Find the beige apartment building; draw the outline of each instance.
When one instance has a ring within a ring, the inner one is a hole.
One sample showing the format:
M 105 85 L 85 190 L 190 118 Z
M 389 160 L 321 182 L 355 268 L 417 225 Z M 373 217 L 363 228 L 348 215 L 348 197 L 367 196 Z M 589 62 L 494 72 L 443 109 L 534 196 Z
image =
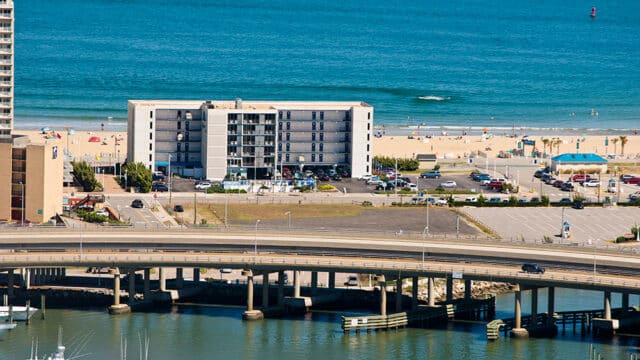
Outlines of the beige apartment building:
M 47 221 L 53 216 L 62 212 L 63 180 L 63 162 L 62 149 L 58 150 L 58 145 L 29 143 L 26 137 L 14 137 L 12 142 L 0 142 L 0 167 L 0 216 L 0 220 L 33 223 L 42 223 Z
M 354 178 L 371 173 L 371 138 L 373 123 L 373 107 L 365 102 L 311 101 L 236 101 L 128 101 L 128 161 L 141 162 L 153 170 L 169 170 L 184 176 L 203 177 L 214 180 L 221 180 L 226 176 L 262 179 L 276 178 L 285 167 L 295 170 L 321 167 L 346 169 Z
M 12 0 L 0 0 L 0 139 L 6 140 L 11 139 L 11 131 L 13 128 L 13 122 L 14 116 L 13 112 L 14 80 L 14 8 Z

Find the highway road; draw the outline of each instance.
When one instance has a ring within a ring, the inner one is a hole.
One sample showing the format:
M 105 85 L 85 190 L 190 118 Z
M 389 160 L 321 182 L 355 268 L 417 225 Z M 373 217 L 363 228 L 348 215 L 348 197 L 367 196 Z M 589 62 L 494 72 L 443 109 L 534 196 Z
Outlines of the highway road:
M 160 266 L 253 268 L 258 269 L 287 269 L 371 273 L 438 275 L 457 271 L 478 280 L 503 281 L 536 284 L 556 284 L 568 287 L 640 291 L 639 273 L 640 259 L 635 253 L 609 252 L 600 249 L 596 252 L 590 249 L 554 246 L 527 246 L 499 243 L 448 242 L 431 240 L 403 239 L 388 240 L 371 237 L 357 238 L 279 234 L 200 232 L 89 232 L 82 235 L 83 254 L 80 254 L 80 237 L 77 232 L 61 231 L 42 233 L 0 233 L 0 247 L 5 249 L 0 255 L 0 262 L 6 267 L 45 266 Z M 522 262 L 538 262 L 547 268 L 548 272 L 542 275 L 522 273 L 519 269 Z

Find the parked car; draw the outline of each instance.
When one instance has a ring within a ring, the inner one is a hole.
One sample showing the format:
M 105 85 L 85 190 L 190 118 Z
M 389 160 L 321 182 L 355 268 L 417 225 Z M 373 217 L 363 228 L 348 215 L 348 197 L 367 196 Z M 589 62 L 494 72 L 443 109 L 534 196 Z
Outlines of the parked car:
M 174 207 L 174 211 L 177 212 L 184 212 L 184 209 L 182 205 L 175 205 Z
M 574 190 L 574 186 L 573 183 L 569 182 L 564 182 L 561 186 L 561 190 L 566 191 L 572 191 Z
M 601 184 L 599 180 L 597 179 L 591 179 L 583 182 L 583 186 L 588 187 L 599 187 Z
M 524 263 L 521 268 L 523 272 L 529 273 L 544 274 L 545 270 L 544 267 L 541 266 L 537 264 L 531 263 Z
M 152 184 L 151 190 L 153 191 L 160 192 L 165 192 L 169 190 L 167 185 L 159 183 L 155 183 L 157 184 Z
M 540 198 L 536 197 L 532 197 L 530 200 L 531 203 L 537 203 L 541 202 Z
M 491 197 L 489 200 L 490 203 L 497 203 L 502 202 L 502 199 L 499 197 Z
M 453 188 L 457 187 L 457 183 L 455 181 L 451 180 L 447 181 L 440 183 L 440 186 L 446 188 Z
M 633 178 L 634 176 L 635 175 L 627 174 L 624 174 L 620 175 L 619 179 L 624 182 L 626 183 L 627 180 Z
M 584 205 L 583 202 L 579 201 L 574 201 L 572 205 L 572 208 L 577 209 L 584 209 Z
M 405 184 L 404 188 L 409 190 L 410 191 L 418 191 L 418 189 L 417 184 L 409 183 L 407 184 Z
M 382 191 L 390 191 L 394 190 L 394 186 L 392 182 L 384 182 L 382 183 L 377 185 L 375 189 L 375 190 Z
M 640 200 L 640 190 L 629 195 L 628 197 L 630 201 L 635 201 Z
M 441 177 L 441 175 L 440 171 L 436 170 L 430 170 L 432 171 L 427 171 L 420 174 L 420 178 L 434 178 L 436 179 Z
M 203 181 L 199 182 L 195 185 L 195 189 L 198 190 L 205 190 L 211 188 L 212 185 L 211 184 L 209 181 Z
M 336 174 L 332 176 L 332 180 L 335 181 L 342 181 L 342 177 L 338 174 Z
M 591 179 L 589 174 L 576 174 L 571 177 L 571 181 L 575 182 L 582 183 Z
M 142 200 L 138 199 L 134 199 L 131 204 L 131 207 L 134 208 L 143 208 L 144 206 Z
M 628 178 L 625 180 L 622 181 L 626 184 L 640 184 L 640 177 L 634 177 L 636 176 L 629 178 Z
M 352 275 L 350 276 L 349 276 L 347 281 L 345 282 L 344 283 L 345 286 L 358 286 L 358 280 L 357 276 Z
M 552 185 L 557 188 L 561 188 L 564 183 L 564 181 L 559 179 L 558 179 L 554 181 Z
M 477 202 L 478 200 L 478 198 L 474 196 L 470 196 L 465 198 L 465 202 Z
M 99 215 L 109 217 L 109 212 L 105 209 L 100 209 L 95 212 L 96 215 Z
M 563 203 L 569 204 L 567 203 L 572 203 L 572 200 L 569 198 L 560 198 L 562 199 L 558 202 Z
M 540 169 L 541 170 L 536 170 L 534 174 L 534 177 L 537 178 L 541 178 L 544 173 L 544 170 Z
M 358 179 L 361 180 L 367 181 L 371 179 L 373 175 L 367 174 L 363 175 Z
M 378 185 L 384 182 L 377 176 L 374 176 L 367 180 L 367 185 Z
M 487 187 L 488 189 L 499 190 L 501 190 L 503 185 L 501 182 L 497 181 L 493 181 L 489 183 L 488 182 Z
M 327 174 L 323 174 L 318 177 L 318 180 L 323 181 L 330 181 L 331 179 L 331 177 Z
M 435 205 L 438 206 L 444 206 L 448 205 L 448 201 L 447 200 L 442 198 L 439 198 L 435 200 Z

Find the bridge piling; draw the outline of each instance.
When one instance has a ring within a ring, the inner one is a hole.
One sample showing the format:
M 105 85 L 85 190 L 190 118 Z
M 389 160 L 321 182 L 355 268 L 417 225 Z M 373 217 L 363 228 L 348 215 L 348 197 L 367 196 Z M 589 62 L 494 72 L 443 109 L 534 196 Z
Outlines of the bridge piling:
M 183 268 L 179 267 L 180 268 L 176 268 L 176 289 L 179 289 L 177 290 L 183 289 L 184 285 L 184 279 L 183 272 Z
M 128 286 L 129 300 L 129 304 L 133 304 L 135 300 L 135 292 L 136 294 L 135 285 L 135 272 L 134 270 L 130 270 L 128 274 Z
M 284 305 L 284 278 L 285 272 L 283 271 L 279 271 L 278 274 L 278 287 L 277 300 L 277 304 L 278 308 L 282 308 Z
M 9 269 L 7 275 L 7 296 L 10 298 L 14 296 L 14 269 Z
M 335 289 L 335 272 L 329 272 L 328 277 L 328 285 L 329 289 Z
M 629 307 L 629 294 L 628 292 L 624 292 L 620 295 L 622 295 L 622 307 L 623 311 L 627 311 Z
M 300 272 L 299 270 L 295 270 L 293 275 L 294 289 L 294 298 L 299 298 L 300 296 Z
M 446 302 L 449 303 L 453 301 L 453 278 L 451 275 L 447 275 L 446 282 Z
M 150 301 L 150 271 L 149 267 L 144 269 L 143 282 L 143 297 L 145 301 Z
M 512 337 L 527 337 L 528 333 L 526 329 L 522 328 L 521 302 L 521 289 L 519 285 L 518 286 L 514 293 L 515 302 L 514 307 L 514 326 L 510 332 Z
M 536 288 L 532 288 L 531 291 L 531 319 L 530 328 L 534 328 L 537 326 L 538 304 L 538 289 Z
M 196 267 L 197 268 L 193 268 L 193 281 L 196 285 L 197 284 L 200 282 L 200 268 Z
M 417 276 L 413 276 L 412 279 L 412 298 L 411 307 L 412 311 L 416 310 L 418 306 L 418 297 L 419 277 Z
M 384 276 L 385 275 L 379 275 L 378 278 L 378 283 L 380 287 L 380 313 L 382 316 L 386 316 L 386 307 L 387 303 L 386 294 L 386 282 Z
M 607 320 L 611 320 L 611 292 L 609 291 L 605 291 L 604 294 L 604 318 Z
M 395 309 L 397 313 L 401 312 L 402 310 L 402 291 L 403 281 L 402 277 L 398 277 L 396 280 L 396 290 Z
M 554 316 L 553 318 L 554 313 L 555 303 L 555 287 L 548 287 L 547 304 L 547 314 L 548 312 L 547 320 L 547 326 L 553 326 L 554 322 Z
M 311 295 L 315 295 L 317 294 L 318 284 L 318 272 L 316 271 L 312 271 L 311 274 Z
M 268 308 L 269 304 L 269 272 L 265 272 L 263 273 L 262 294 L 262 307 L 263 311 Z
M 165 292 L 166 290 L 166 273 L 162 267 L 160 267 L 158 268 L 159 274 L 159 289 L 161 292 Z
M 435 294 L 434 279 L 431 275 L 429 278 L 428 276 L 428 305 L 431 307 L 435 306 Z
M 262 320 L 264 316 L 261 310 L 254 310 L 253 304 L 254 290 L 254 275 L 252 270 L 244 270 L 242 275 L 247 276 L 247 310 L 243 314 L 243 320 Z

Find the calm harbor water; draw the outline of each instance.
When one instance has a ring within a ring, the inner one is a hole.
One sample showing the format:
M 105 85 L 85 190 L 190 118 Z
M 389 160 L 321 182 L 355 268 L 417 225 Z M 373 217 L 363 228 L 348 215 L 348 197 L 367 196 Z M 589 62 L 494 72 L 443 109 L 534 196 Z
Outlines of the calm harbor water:
M 585 1 L 581 0 L 502 1 L 484 0 L 403 2 L 380 0 L 362 1 L 260 0 L 235 1 L 81 0 L 16 0 L 15 65 L 16 127 L 79 125 L 97 127 L 112 116 L 111 126 L 125 121 L 127 99 L 222 99 L 365 100 L 376 107 L 376 125 L 418 124 L 502 128 L 512 127 L 630 129 L 640 126 L 640 1 L 632 0 Z M 596 20 L 589 17 L 592 4 L 599 8 Z
M 102 310 L 47 310 L 47 320 L 36 319 L 27 327 L 22 324 L 12 331 L 0 334 L 0 360 L 28 359 L 32 340 L 38 339 L 39 354 L 56 349 L 58 326 L 63 327 L 64 342 L 68 349 L 67 354 L 87 354 L 83 359 L 111 360 L 119 358 L 121 339 L 126 339 L 128 358 L 139 359 L 139 338 L 147 336 L 150 341 L 149 358 L 153 360 L 198 359 L 319 359 L 487 359 L 587 359 L 591 338 L 568 334 L 551 340 L 547 339 L 517 340 L 502 338 L 495 342 L 486 342 L 484 325 L 479 323 L 455 323 L 444 329 L 412 329 L 345 336 L 339 329 L 340 313 L 311 313 L 303 318 L 273 319 L 257 322 L 245 322 L 241 320 L 242 308 L 191 306 L 177 306 L 166 312 L 140 313 L 112 317 Z M 626 359 L 636 348 L 640 342 L 636 337 L 620 336 L 613 339 L 593 342 L 597 349 L 606 359 Z M 597 307 L 601 305 L 601 296 L 585 291 L 557 289 L 558 310 Z M 513 295 L 499 296 L 497 304 L 499 314 L 506 314 L 513 305 Z M 543 292 L 540 298 L 541 305 L 546 299 Z M 639 299 L 635 296 L 630 301 L 637 304 Z M 614 307 L 620 301 L 614 299 Z

